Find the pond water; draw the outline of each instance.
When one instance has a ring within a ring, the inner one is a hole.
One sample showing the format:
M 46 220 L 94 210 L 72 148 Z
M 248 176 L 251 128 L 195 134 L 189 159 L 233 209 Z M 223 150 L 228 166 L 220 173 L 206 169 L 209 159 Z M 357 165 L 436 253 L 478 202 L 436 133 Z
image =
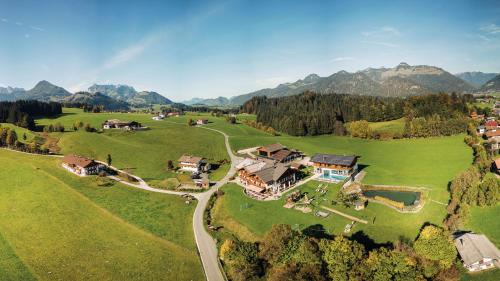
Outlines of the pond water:
M 416 201 L 420 199 L 420 194 L 419 192 L 407 191 L 401 191 L 379 190 L 365 190 L 367 191 L 363 191 L 363 195 L 367 197 L 372 198 L 376 196 L 384 197 L 398 202 L 403 202 L 405 206 L 409 206 L 413 205 Z

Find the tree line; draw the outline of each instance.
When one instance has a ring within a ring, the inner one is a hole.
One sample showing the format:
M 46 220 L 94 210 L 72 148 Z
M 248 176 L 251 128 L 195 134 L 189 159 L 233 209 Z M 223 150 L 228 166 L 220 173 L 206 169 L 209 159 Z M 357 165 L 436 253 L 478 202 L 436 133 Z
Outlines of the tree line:
M 493 206 L 500 202 L 500 181 L 488 173 L 492 168 L 492 160 L 485 146 L 481 143 L 481 139 L 477 134 L 476 130 L 477 124 L 471 121 L 467 127 L 467 134 L 464 138 L 465 143 L 469 145 L 473 150 L 473 157 L 474 155 L 473 165 L 466 170 L 457 175 L 451 182 L 449 187 L 451 195 L 451 199 L 447 207 L 447 215 L 444 221 L 444 225 L 450 230 L 460 230 L 464 225 L 464 221 L 468 218 L 470 206 Z
M 24 152 L 43 154 L 48 154 L 50 150 L 43 148 L 37 143 L 35 139 L 28 143 L 26 143 L 26 135 L 23 134 L 22 138 L 25 142 L 21 142 L 18 138 L 18 136 L 15 130 L 7 127 L 0 126 L 0 147 L 7 147 L 7 148 Z
M 344 135 L 348 132 L 346 124 L 350 122 L 363 120 L 369 122 L 389 121 L 405 117 L 406 121 L 404 135 L 406 137 L 415 137 L 456 134 L 458 132 L 464 132 L 466 127 L 466 117 L 468 113 L 467 102 L 472 101 L 472 96 L 468 95 L 446 94 L 433 94 L 403 98 L 397 97 L 382 97 L 336 94 L 317 94 L 310 91 L 299 95 L 275 98 L 268 98 L 264 96 L 254 97 L 241 107 L 242 112 L 256 114 L 258 122 L 282 132 L 296 136 L 329 134 Z M 374 135 L 365 133 L 366 138 Z
M 49 103 L 32 100 L 20 100 L 13 102 L 0 102 L 0 123 L 10 123 L 20 127 L 27 128 L 33 130 L 35 127 L 34 117 L 39 116 L 49 117 L 57 115 L 62 113 L 62 108 L 61 104 L 53 102 L 49 102 Z
M 271 281 L 291 280 L 334 281 L 354 280 L 459 280 L 459 271 L 456 264 L 457 254 L 455 248 L 448 232 L 442 228 L 432 225 L 424 226 L 416 240 L 409 242 L 398 241 L 392 245 L 382 246 L 375 246 L 370 249 L 353 239 L 348 238 L 341 235 L 334 237 L 326 235 L 318 236 L 316 232 L 306 229 L 302 231 L 293 230 L 289 225 L 274 225 L 260 242 L 246 242 L 235 239 L 225 239 L 220 248 L 220 256 L 230 280 L 267 280 Z

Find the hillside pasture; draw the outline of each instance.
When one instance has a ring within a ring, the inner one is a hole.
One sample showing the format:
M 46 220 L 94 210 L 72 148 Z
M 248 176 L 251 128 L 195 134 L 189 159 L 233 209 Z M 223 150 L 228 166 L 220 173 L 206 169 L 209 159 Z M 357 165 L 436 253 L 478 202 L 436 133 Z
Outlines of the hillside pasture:
M 193 236 L 190 230 L 192 213 L 194 206 L 184 204 L 182 198 L 166 195 L 153 195 L 143 191 L 134 190 L 117 183 L 111 187 L 96 186 L 95 177 L 80 178 L 60 168 L 60 158 L 28 155 L 4 150 L 0 150 L 0 163 L 12 163 L 12 165 L 2 165 L 0 172 L 0 249 L 0 273 L 7 272 L 14 279 L 68 280 L 205 280 L 199 259 L 194 248 Z

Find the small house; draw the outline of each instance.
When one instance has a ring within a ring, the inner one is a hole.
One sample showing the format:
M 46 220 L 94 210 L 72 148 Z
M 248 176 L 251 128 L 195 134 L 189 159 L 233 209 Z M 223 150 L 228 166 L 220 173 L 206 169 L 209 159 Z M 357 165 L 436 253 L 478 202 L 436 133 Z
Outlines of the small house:
M 178 159 L 178 164 L 180 168 L 180 170 L 186 171 L 194 173 L 198 173 L 201 172 L 206 165 L 206 163 L 203 157 L 194 156 L 185 154 Z
M 97 174 L 104 169 L 104 165 L 95 161 L 95 160 L 80 156 L 75 155 L 66 155 L 62 160 L 62 166 L 69 171 L 76 174 L 80 176 L 93 175 Z
M 197 125 L 201 125 L 208 124 L 208 119 L 198 119 L 196 122 Z
M 365 202 L 363 201 L 357 201 L 352 205 L 354 205 L 354 209 L 357 211 L 363 210 L 365 207 Z
M 472 233 L 465 233 L 467 234 L 458 235 L 454 240 L 455 245 L 463 263 L 463 265 L 468 271 L 473 272 L 489 269 L 495 267 L 500 267 L 500 252 L 490 240 L 485 235 Z
M 141 128 L 141 124 L 135 121 L 123 121 L 116 119 L 110 119 L 112 120 L 107 120 L 102 124 L 102 128 L 105 129 L 113 129 L 132 130 L 136 130 Z
M 158 116 L 155 116 L 151 118 L 156 121 L 160 121 L 165 118 L 163 116 L 162 118 L 159 114 Z
M 358 170 L 357 160 L 357 156 L 347 156 L 331 154 L 315 154 L 310 160 L 314 169 L 314 173 L 320 175 L 320 179 L 327 180 L 339 181 L 344 180 L 356 174 Z

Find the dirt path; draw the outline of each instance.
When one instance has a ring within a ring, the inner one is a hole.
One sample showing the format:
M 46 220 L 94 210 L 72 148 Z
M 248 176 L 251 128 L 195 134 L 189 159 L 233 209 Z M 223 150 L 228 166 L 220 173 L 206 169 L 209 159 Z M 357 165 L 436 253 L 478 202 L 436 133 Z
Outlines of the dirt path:
M 322 208 L 326 210 L 339 215 L 348 219 L 359 222 L 364 224 L 368 224 L 369 223 L 365 220 L 360 219 L 356 217 L 349 215 L 334 209 L 324 206 L 319 206 Z

